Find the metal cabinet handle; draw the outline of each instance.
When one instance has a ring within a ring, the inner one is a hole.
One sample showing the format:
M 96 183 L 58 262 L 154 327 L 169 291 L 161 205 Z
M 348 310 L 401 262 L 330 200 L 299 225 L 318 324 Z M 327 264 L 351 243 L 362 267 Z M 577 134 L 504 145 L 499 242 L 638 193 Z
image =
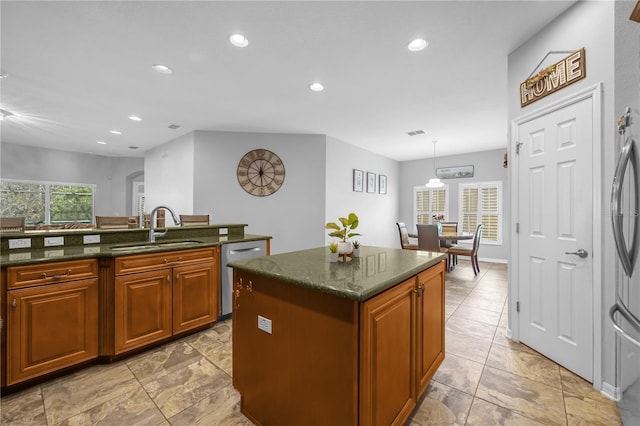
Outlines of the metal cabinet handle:
M 17 306 L 17 300 L 15 299 L 14 298 L 11 304 L 11 305 L 14 310 Z
M 182 261 L 182 257 L 177 258 L 179 259 L 173 261 L 169 261 L 169 260 L 165 258 L 164 261 L 164 263 L 168 265 L 172 265 L 177 264 Z
M 41 275 L 42 278 L 45 279 L 49 278 L 54 279 L 59 279 L 70 276 L 70 275 L 72 272 L 71 268 L 70 270 L 69 268 L 66 273 L 67 274 L 57 275 L 47 276 L 46 272 L 42 272 Z
M 169 282 L 171 281 L 171 276 L 169 275 L 168 274 L 166 278 L 168 283 Z
M 177 273 L 175 278 L 177 279 L 175 280 L 179 280 L 180 279 L 180 275 L 181 274 Z
M 420 296 L 424 293 L 425 287 L 426 286 L 422 283 L 417 287 L 419 288 L 412 290 L 419 296 Z
M 588 257 L 588 253 L 586 250 L 582 249 L 579 249 L 575 252 L 565 252 L 565 254 L 577 255 L 577 256 L 581 258 L 585 258 Z

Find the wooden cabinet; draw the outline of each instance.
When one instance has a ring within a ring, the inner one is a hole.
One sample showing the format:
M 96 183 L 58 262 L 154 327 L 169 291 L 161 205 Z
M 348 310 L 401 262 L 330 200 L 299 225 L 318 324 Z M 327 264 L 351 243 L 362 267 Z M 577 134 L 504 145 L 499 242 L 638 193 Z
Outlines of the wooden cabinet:
M 114 354 L 118 355 L 170 337 L 184 332 L 214 323 L 219 313 L 219 274 L 218 247 L 210 248 L 118 257 L 115 262 L 114 303 Z
M 233 385 L 241 393 L 241 411 L 256 424 L 355 425 L 404 425 L 429 382 L 444 359 L 444 282 L 445 266 L 443 261 L 365 301 L 359 302 L 248 272 L 234 271 L 233 360 Z
M 366 301 L 361 305 L 360 398 L 360 411 L 361 425 L 402 425 L 406 421 L 429 382 L 444 359 L 444 279 L 445 269 L 444 262 L 420 273 L 416 276 Z
M 417 307 L 416 302 L 416 278 L 414 277 L 363 303 L 361 308 L 360 401 L 360 413 L 361 425 L 382 425 L 403 424 L 417 403 L 416 387 L 414 377 L 416 353 L 415 347 Z
M 90 360 L 98 357 L 98 294 L 97 261 L 93 260 L 86 260 L 11 267 L 7 268 L 7 290 L 5 303 L 6 317 L 6 375 L 2 386 L 8 386 Z

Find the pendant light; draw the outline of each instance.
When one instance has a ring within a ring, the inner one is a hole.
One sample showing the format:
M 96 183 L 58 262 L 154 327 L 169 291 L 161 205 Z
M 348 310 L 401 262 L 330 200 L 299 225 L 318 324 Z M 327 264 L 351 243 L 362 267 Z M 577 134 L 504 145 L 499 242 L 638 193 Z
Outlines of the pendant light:
M 444 183 L 442 183 L 440 179 L 437 177 L 436 170 L 436 151 L 435 149 L 437 141 L 435 140 L 433 141 L 434 151 L 433 161 L 434 163 L 434 177 L 428 180 L 430 181 L 424 185 L 428 188 L 440 188 L 444 187 Z

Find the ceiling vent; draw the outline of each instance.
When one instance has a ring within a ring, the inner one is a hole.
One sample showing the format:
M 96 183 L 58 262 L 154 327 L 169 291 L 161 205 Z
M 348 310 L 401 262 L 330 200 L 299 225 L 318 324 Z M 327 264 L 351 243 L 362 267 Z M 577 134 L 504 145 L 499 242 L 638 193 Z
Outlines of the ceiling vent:
M 127 148 L 134 150 L 138 149 L 140 147 L 136 146 L 130 146 Z
M 179 126 L 181 125 L 172 124 L 168 126 L 168 128 L 173 129 L 177 129 L 182 126 Z
M 416 131 L 412 131 L 405 133 L 409 136 L 414 136 L 418 135 L 425 134 L 425 131 L 423 130 L 414 130 Z

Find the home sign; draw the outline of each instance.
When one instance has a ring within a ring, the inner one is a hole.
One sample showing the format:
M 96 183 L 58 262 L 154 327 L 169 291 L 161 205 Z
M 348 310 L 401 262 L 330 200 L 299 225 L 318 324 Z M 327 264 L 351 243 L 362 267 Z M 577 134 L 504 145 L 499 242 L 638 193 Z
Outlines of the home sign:
M 520 85 L 521 108 L 568 86 L 586 77 L 585 54 L 585 49 L 583 48 L 568 56 L 562 60 L 545 68 L 529 78 Z

